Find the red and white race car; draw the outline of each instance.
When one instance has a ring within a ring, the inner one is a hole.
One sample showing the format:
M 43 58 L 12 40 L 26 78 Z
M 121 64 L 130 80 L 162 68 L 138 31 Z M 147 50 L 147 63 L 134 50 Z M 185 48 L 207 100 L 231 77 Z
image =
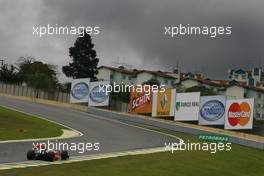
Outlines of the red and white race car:
M 65 160 L 69 159 L 69 156 L 68 151 L 60 151 L 50 150 L 52 151 L 47 150 L 45 144 L 37 144 L 34 148 L 34 149 L 28 151 L 27 154 L 27 159 L 30 160 L 35 160 L 52 161 L 50 162 L 57 160 Z

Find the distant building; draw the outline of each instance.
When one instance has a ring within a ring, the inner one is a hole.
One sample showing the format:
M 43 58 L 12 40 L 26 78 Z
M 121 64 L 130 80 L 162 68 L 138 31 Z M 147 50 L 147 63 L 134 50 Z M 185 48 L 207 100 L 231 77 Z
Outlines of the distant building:
M 231 80 L 235 80 L 241 82 L 245 82 L 247 85 L 252 86 L 259 87 L 263 87 L 264 83 L 264 72 L 263 72 L 261 67 L 256 67 L 251 70 L 247 70 L 239 69 L 235 70 L 231 69 L 228 70 L 228 79 Z
M 131 70 L 125 69 L 125 68 L 121 66 L 117 68 L 108 66 L 102 66 L 98 68 L 98 72 L 97 77 L 99 80 L 105 80 L 110 81 L 110 83 L 123 84 L 121 83 L 125 84 L 134 85 L 134 84 L 136 81 L 136 70 Z
M 229 79 L 227 80 L 217 80 L 205 79 L 205 75 L 198 73 L 181 73 L 178 69 L 171 72 L 157 71 L 144 70 L 130 69 L 126 69 L 125 67 L 121 66 L 117 68 L 108 66 L 101 66 L 98 69 L 97 79 L 102 80 L 106 80 L 110 81 L 110 83 L 135 85 L 139 85 L 143 84 L 149 80 L 153 79 L 158 80 L 159 83 L 164 85 L 167 87 L 176 87 L 180 90 L 184 91 L 188 88 L 195 86 L 203 86 L 212 90 L 220 95 L 226 95 L 228 99 L 254 98 L 255 102 L 254 106 L 254 118 L 264 120 L 264 74 L 261 68 L 255 68 L 250 71 L 246 71 L 241 69 L 228 71 Z
M 176 85 L 176 78 L 164 72 L 158 71 L 140 70 L 142 71 L 138 71 L 137 74 L 136 82 L 134 82 L 138 85 L 141 85 L 148 81 L 149 80 L 153 79 L 158 80 L 158 81 L 161 85 L 165 85 L 167 87 L 175 87 Z
M 97 77 L 100 80 L 109 80 L 111 84 L 112 83 L 120 84 L 139 85 L 143 84 L 148 81 L 152 79 L 158 80 L 159 83 L 166 86 L 167 87 L 175 87 L 178 82 L 179 84 L 180 80 L 180 73 L 157 71 L 144 70 L 130 69 L 125 69 L 127 68 L 121 66 L 117 68 L 108 66 L 102 66 L 98 68 L 98 72 Z
M 198 79 L 204 79 L 204 75 L 200 73 L 193 73 L 190 72 L 186 73 L 181 73 L 181 77 L 180 75 L 181 79 L 191 78 Z

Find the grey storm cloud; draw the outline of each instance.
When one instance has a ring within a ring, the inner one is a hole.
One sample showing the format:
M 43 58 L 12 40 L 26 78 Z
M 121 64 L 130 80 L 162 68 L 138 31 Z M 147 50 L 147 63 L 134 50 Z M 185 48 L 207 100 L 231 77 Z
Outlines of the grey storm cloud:
M 110 65 L 117 61 L 124 62 L 139 68 L 143 68 L 163 70 L 167 66 L 175 66 L 179 61 L 182 71 L 199 71 L 204 73 L 210 77 L 219 78 L 226 78 L 228 68 L 249 68 L 255 66 L 259 66 L 260 61 L 264 62 L 263 58 L 264 54 L 263 46 L 264 40 L 264 1 L 260 0 L 167 0 L 136 0 L 132 1 L 116 0 L 76 0 L 72 1 L 68 0 L 20 0 L 14 1 L 0 0 L 0 20 L 1 24 L 0 29 L 0 56 L 7 59 L 12 62 L 22 55 L 31 55 L 44 61 L 61 66 L 67 64 L 70 60 L 68 53 L 68 49 L 73 43 L 77 36 L 56 36 L 41 38 L 32 35 L 32 26 L 37 25 L 57 24 L 61 26 L 100 26 L 101 33 L 97 36 L 93 36 L 93 41 L 99 57 L 101 65 Z M 177 26 L 180 24 L 189 25 L 210 26 L 232 26 L 232 36 L 222 36 L 215 38 L 196 36 L 185 36 L 172 38 L 164 35 L 164 26 Z

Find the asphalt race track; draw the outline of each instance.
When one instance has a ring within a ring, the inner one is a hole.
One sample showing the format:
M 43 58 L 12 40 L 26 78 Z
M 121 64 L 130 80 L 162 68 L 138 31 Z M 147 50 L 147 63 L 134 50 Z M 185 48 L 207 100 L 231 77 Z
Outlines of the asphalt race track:
M 58 140 L 57 142 L 78 143 L 93 143 L 100 142 L 100 151 L 87 151 L 83 153 L 80 153 L 76 151 L 70 151 L 70 156 L 87 155 L 101 153 L 124 151 L 139 149 L 165 146 L 164 142 L 179 142 L 174 138 L 157 133 L 115 122 L 93 117 L 87 113 L 65 108 L 56 107 L 24 101 L 6 98 L 7 97 L 0 97 L 0 105 L 12 108 L 35 115 L 63 124 L 83 133 L 83 136 L 75 138 Z M 0 163 L 4 163 L 22 161 L 26 161 L 26 154 L 27 150 L 31 149 L 33 145 L 33 142 L 20 142 L 18 143 L 0 143 Z

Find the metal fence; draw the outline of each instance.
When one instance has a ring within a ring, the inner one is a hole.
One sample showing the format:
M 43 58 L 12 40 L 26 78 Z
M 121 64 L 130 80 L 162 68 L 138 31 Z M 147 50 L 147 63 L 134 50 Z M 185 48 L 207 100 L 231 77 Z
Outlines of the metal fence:
M 0 93 L 14 95 L 18 96 L 22 96 L 36 98 L 44 99 L 49 100 L 57 101 L 65 103 L 69 103 L 70 98 L 70 94 L 68 93 L 61 92 L 57 91 L 53 92 L 49 92 L 41 90 L 37 90 L 30 87 L 20 85 L 8 84 L 4 83 L 0 83 Z
M 10 84 L 2 83 L 0 81 L 0 93 L 5 94 L 28 97 L 35 98 L 50 100 L 56 101 L 64 103 L 70 103 L 70 94 L 68 93 L 61 92 L 57 91 L 53 92 L 49 92 L 41 90 L 36 90 L 33 88 L 25 86 L 19 85 Z M 110 96 L 110 100 L 108 108 L 109 109 L 124 112 L 128 112 L 129 110 L 129 103 L 126 103 L 122 101 L 119 97 L 114 96 Z

